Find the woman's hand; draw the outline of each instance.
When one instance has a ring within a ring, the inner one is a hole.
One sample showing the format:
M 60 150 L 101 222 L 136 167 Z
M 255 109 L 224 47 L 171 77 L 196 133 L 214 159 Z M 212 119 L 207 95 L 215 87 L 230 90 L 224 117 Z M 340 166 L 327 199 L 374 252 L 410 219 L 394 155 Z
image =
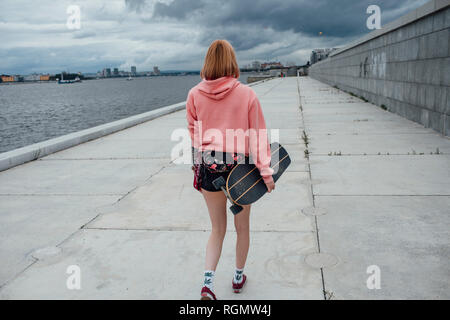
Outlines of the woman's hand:
M 265 182 L 266 186 L 268 190 L 267 192 L 269 193 L 273 190 L 275 189 L 275 184 L 273 180 L 273 178 L 271 181 L 267 182 Z

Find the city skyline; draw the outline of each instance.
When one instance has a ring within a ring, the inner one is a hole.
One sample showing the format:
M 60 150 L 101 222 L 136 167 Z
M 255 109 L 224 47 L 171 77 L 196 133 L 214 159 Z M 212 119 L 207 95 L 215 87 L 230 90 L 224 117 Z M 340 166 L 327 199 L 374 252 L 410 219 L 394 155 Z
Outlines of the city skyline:
M 46 0 L 35 2 L 5 0 L 0 3 L 0 39 L 2 43 L 0 50 L 0 74 L 56 73 L 66 70 L 73 72 L 94 73 L 106 67 L 128 70 L 134 65 L 139 70 L 152 70 L 154 65 L 160 66 L 161 70 L 200 70 L 208 45 L 216 38 L 228 39 L 235 48 L 239 65 L 243 67 L 255 60 L 293 62 L 299 65 L 306 64 L 313 49 L 341 46 L 369 32 L 365 24 L 367 17 L 366 9 L 370 4 L 380 5 L 383 25 L 426 2 L 426 0 L 374 1 L 342 1 L 322 0 L 313 2 L 309 1 L 287 0 L 280 2 L 264 0 L 253 3 L 234 0 L 225 2 L 210 0 L 189 1 L 123 0 L 109 1 L 63 0 L 56 2 Z M 74 5 L 80 8 L 80 29 L 68 29 L 67 22 L 71 14 L 67 9 Z
M 38 81 L 40 76 L 53 76 L 57 74 L 74 74 L 91 76 L 95 75 L 98 77 L 121 77 L 133 75 L 160 75 L 166 73 L 190 73 L 195 72 L 200 73 L 201 69 L 195 70 L 160 70 L 158 66 L 153 66 L 151 70 L 137 70 L 136 66 L 131 66 L 129 72 L 115 67 L 105 67 L 95 72 L 87 72 L 83 73 L 79 71 L 62 70 L 54 73 L 46 72 L 37 72 L 17 74 L 7 74 L 0 72 L 1 78 L 14 78 L 20 76 L 25 76 L 25 80 L 33 80 Z M 272 69 L 287 69 L 291 67 L 302 67 L 294 64 L 283 64 L 278 61 L 256 61 L 256 60 L 248 64 L 240 67 L 241 72 L 250 71 L 266 71 Z M 15 79 L 16 83 L 19 80 Z
M 173 72 L 200 72 L 200 69 L 194 70 L 183 69 L 167 70 L 160 70 L 158 66 L 153 66 L 151 69 L 153 70 L 143 70 L 137 71 L 136 66 L 131 66 L 130 71 L 126 71 L 117 67 L 105 67 L 100 70 L 92 72 L 84 72 L 72 70 L 61 70 L 53 73 L 49 72 L 25 72 L 20 74 L 16 73 L 8 74 L 2 73 L 0 69 L 0 75 L 5 76 L 12 76 L 17 75 L 21 76 L 28 75 L 46 75 L 62 73 L 66 74 L 82 74 L 91 75 L 95 74 L 104 76 L 106 72 L 110 74 L 109 76 L 115 76 L 120 75 L 120 76 L 136 74 L 146 74 L 159 75 L 162 71 L 162 73 Z M 251 69 L 256 70 L 262 70 L 262 71 L 274 68 L 288 68 L 292 66 L 300 66 L 292 62 L 284 63 L 279 62 L 281 61 L 261 61 L 255 60 L 250 63 L 243 65 L 239 66 L 241 70 L 247 70 Z M 329 50 L 328 48 L 323 50 Z

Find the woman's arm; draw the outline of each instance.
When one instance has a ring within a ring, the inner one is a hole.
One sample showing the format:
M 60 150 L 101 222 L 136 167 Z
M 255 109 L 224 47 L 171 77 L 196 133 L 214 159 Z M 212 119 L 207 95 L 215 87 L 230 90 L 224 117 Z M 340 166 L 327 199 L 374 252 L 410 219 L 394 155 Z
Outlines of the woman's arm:
M 250 153 L 254 162 L 270 191 L 269 185 L 273 185 L 273 179 L 272 175 L 274 171 L 270 166 L 271 156 L 270 144 L 268 143 L 267 130 L 263 113 L 258 99 L 255 94 L 250 103 L 248 119 L 249 119 L 249 143 Z
M 197 121 L 197 117 L 193 99 L 193 94 L 192 96 L 191 91 L 189 91 L 188 96 L 186 102 L 186 116 L 188 124 L 188 128 L 191 138 L 192 144 L 193 146 L 194 136 L 194 130 L 195 122 Z

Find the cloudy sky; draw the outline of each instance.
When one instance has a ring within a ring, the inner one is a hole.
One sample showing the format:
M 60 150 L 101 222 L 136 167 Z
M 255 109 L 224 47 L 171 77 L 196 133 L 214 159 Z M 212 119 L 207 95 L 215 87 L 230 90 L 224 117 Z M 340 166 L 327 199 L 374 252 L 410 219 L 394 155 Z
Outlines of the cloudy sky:
M 365 23 L 370 14 L 365 13 L 368 6 L 374 4 L 381 8 L 381 21 L 383 25 L 424 4 L 427 0 L 130 0 L 0 0 L 0 74 L 26 74 L 34 72 L 58 72 L 62 70 L 73 72 L 95 72 L 106 67 L 118 67 L 122 70 L 129 70 L 131 65 L 136 65 L 138 71 L 151 70 L 155 64 L 162 70 L 200 70 L 208 45 L 215 39 L 228 39 L 235 48 L 240 66 L 244 66 L 254 60 L 273 60 L 303 64 L 308 61 L 311 50 L 315 48 L 341 46 L 369 32 Z M 72 5 L 79 5 L 81 21 L 80 29 L 68 29 L 67 24 L 68 17 L 67 8 Z

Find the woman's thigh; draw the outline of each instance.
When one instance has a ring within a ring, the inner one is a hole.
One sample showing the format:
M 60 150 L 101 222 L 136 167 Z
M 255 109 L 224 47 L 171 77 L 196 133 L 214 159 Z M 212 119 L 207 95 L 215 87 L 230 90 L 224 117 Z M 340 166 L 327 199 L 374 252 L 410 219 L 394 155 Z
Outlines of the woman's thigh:
M 247 232 L 249 231 L 250 221 L 250 217 L 251 205 L 244 205 L 242 211 L 234 216 L 234 220 L 235 228 L 238 233 L 243 232 Z
M 226 229 L 226 222 L 227 224 L 226 216 L 227 210 L 226 212 L 227 199 L 223 192 L 219 191 L 220 192 L 212 192 L 202 189 L 202 194 L 206 202 L 210 217 L 213 228 Z

